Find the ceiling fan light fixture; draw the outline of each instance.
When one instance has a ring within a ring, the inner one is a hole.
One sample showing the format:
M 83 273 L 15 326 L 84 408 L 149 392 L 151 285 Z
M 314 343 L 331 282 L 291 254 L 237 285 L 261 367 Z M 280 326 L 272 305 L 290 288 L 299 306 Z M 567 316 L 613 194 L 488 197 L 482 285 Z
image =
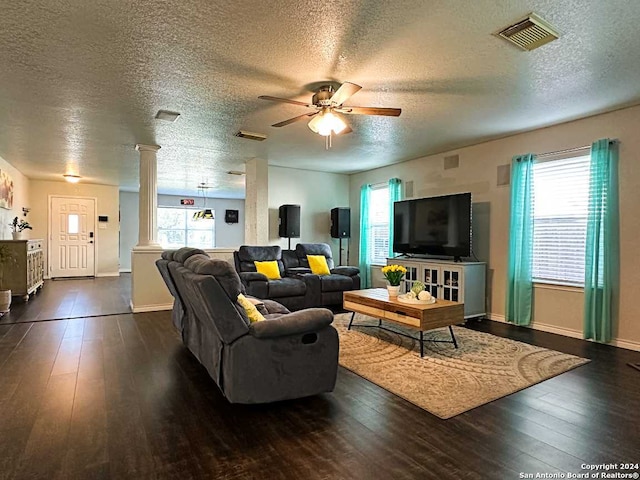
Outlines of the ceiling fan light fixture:
M 329 136 L 333 133 L 338 134 L 346 128 L 346 123 L 337 115 L 330 110 L 326 111 L 326 110 L 315 116 L 308 124 L 308 126 L 313 132 L 323 136 Z
M 309 121 L 308 125 L 309 129 L 315 133 L 319 133 L 319 126 L 321 123 L 321 115 L 323 114 L 317 114 Z
M 203 220 L 214 220 L 214 214 L 213 210 L 206 207 L 206 200 L 205 189 L 213 188 L 205 182 L 200 182 L 197 187 L 202 196 L 203 202 L 203 206 L 202 210 L 195 211 L 192 218 L 194 221 Z

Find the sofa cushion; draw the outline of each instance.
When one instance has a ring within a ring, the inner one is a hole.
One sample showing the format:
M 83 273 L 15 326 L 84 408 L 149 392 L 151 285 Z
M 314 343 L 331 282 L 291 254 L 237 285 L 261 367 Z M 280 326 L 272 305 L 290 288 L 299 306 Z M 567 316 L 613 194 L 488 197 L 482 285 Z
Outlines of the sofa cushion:
M 203 250 L 189 247 L 182 247 L 174 252 L 173 256 L 173 260 L 183 264 L 190 257 L 197 254 L 205 255 L 207 254 Z
M 198 274 L 203 275 L 210 275 L 215 276 L 218 282 L 230 299 L 235 301 L 238 295 L 243 292 L 240 280 L 233 267 L 228 262 L 222 261 L 215 261 L 205 255 L 193 255 L 184 263 L 185 267 Z
M 246 298 L 243 294 L 239 294 L 237 298 L 238 302 L 243 307 L 248 318 L 251 324 L 252 323 L 265 320 L 265 318 L 258 310 L 256 306 L 250 299 Z
M 322 255 L 326 258 L 329 269 L 333 268 L 334 266 L 331 249 L 329 245 L 325 243 L 300 243 L 296 245 L 296 253 L 300 261 L 300 266 L 309 267 L 306 255 Z
M 237 268 L 239 272 L 256 272 L 254 261 L 271 261 L 276 260 L 280 271 L 280 275 L 284 276 L 284 265 L 282 261 L 282 250 L 280 246 L 248 246 L 244 245 L 239 247 L 238 251 L 234 253 Z
M 270 280 L 280 279 L 281 276 L 277 261 L 273 260 L 274 261 L 254 261 L 257 273 L 260 273 L 264 275 Z
M 161 257 L 163 259 L 168 261 L 172 261 L 174 256 L 175 250 L 166 250 L 162 252 Z
M 309 264 L 311 270 L 313 274 L 318 275 L 329 275 L 330 273 L 326 258 L 322 255 L 307 255 L 306 257 Z
M 321 289 L 324 292 L 347 291 L 353 289 L 353 282 L 351 278 L 347 276 L 343 275 L 335 274 L 320 277 Z
M 300 296 L 304 295 L 306 291 L 306 286 L 304 281 L 295 278 L 287 277 L 269 281 L 268 286 L 268 292 L 270 298 Z

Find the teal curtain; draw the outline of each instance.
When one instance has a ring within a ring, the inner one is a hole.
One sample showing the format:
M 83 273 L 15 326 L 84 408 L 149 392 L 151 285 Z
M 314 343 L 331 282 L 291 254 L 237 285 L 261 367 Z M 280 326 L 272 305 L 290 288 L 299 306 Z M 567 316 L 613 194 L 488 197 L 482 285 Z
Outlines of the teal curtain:
M 613 298 L 617 293 L 619 266 L 619 220 L 618 187 L 618 152 L 617 143 L 605 138 L 592 144 L 590 170 L 589 204 L 586 239 L 585 262 L 584 338 L 602 342 L 609 342 L 612 336 Z
M 393 246 L 394 224 L 394 202 L 401 201 L 401 180 L 398 178 L 393 178 L 388 181 L 389 199 L 389 244 L 389 256 L 390 258 L 394 256 Z
M 371 184 L 366 184 L 361 187 L 360 216 L 360 223 L 359 264 L 361 284 L 361 288 L 370 288 L 371 284 L 370 259 L 369 230 L 369 208 L 371 188 Z
M 535 158 L 533 153 L 514 157 L 512 161 L 511 172 L 511 191 L 509 245 L 507 272 L 506 304 L 505 315 L 507 321 L 519 325 L 529 325 L 531 321 L 533 285 L 532 279 L 533 261 L 533 207 L 532 203 L 533 183 L 533 166 Z

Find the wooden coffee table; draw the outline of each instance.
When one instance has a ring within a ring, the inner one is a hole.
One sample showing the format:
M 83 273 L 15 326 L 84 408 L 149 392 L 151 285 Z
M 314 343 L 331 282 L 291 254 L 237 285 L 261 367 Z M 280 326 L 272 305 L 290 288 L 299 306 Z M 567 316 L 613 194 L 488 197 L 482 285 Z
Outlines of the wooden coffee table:
M 429 341 L 453 343 L 457 349 L 457 343 L 451 325 L 464 323 L 464 304 L 441 299 L 437 299 L 436 303 L 427 305 L 402 303 L 393 297 L 389 297 L 386 289 L 378 288 L 343 292 L 343 308 L 353 312 L 348 327 L 350 331 L 356 313 L 360 313 L 379 319 L 378 325 L 361 325 L 359 326 L 373 327 L 391 331 L 397 334 L 418 340 L 411 336 L 382 326 L 382 320 L 388 321 L 419 330 L 420 352 L 422 358 L 424 354 L 424 344 L 423 331 L 448 326 L 452 340 L 426 340 Z

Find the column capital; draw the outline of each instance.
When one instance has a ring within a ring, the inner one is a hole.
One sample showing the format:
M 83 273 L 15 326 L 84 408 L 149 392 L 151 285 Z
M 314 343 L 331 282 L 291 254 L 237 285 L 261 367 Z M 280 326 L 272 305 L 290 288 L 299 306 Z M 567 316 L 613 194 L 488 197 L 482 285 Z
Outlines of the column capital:
M 135 149 L 135 150 L 140 151 L 154 151 L 154 152 L 158 151 L 161 147 L 157 145 L 136 144 Z

